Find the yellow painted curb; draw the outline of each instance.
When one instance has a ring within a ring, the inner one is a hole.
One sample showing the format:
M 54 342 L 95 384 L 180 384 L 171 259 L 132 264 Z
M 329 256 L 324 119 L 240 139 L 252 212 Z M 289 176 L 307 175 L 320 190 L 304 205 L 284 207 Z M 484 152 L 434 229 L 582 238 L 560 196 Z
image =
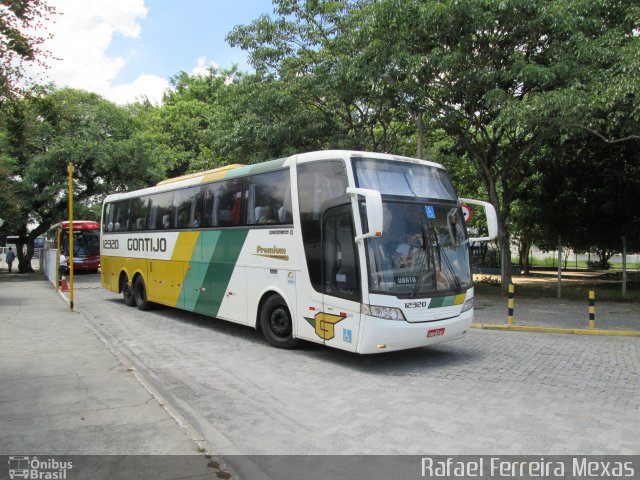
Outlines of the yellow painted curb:
M 592 329 L 568 328 L 544 327 L 518 325 L 494 324 L 472 324 L 471 327 L 478 329 L 494 330 L 511 331 L 534 332 L 543 333 L 558 333 L 567 334 L 588 335 L 611 336 L 621 336 L 640 337 L 640 331 L 616 330 Z

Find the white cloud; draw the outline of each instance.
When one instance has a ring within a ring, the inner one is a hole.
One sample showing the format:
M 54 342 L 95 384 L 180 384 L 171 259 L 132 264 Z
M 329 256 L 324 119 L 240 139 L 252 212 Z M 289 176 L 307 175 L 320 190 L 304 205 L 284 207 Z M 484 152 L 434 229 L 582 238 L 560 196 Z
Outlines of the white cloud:
M 161 77 L 154 75 L 141 75 L 131 83 L 125 84 L 114 85 L 110 87 L 109 92 L 105 97 L 116 103 L 121 104 L 131 103 L 137 100 L 141 101 L 145 98 L 155 104 L 160 104 L 162 101 L 162 96 L 165 90 L 169 89 L 169 84 L 167 80 Z
M 121 104 L 132 102 L 144 96 L 155 102 L 160 102 L 163 92 L 169 85 L 168 81 L 162 77 L 148 74 L 141 75 L 130 84 L 114 84 L 115 80 L 127 63 L 127 58 L 110 56 L 106 53 L 115 33 L 134 39 L 140 36 L 141 27 L 138 21 L 146 16 L 147 10 L 143 0 L 56 0 L 55 6 L 60 15 L 54 15 L 54 23 L 48 27 L 48 32 L 53 34 L 53 38 L 47 41 L 44 46 L 55 58 L 48 61 L 50 67 L 45 73 L 39 72 L 46 81 L 54 81 L 59 87 L 66 86 L 96 92 L 113 101 Z
M 203 77 L 210 75 L 210 71 L 209 68 L 211 67 L 215 69 L 219 69 L 219 65 L 213 61 L 206 62 L 206 56 L 200 56 L 197 60 L 197 64 L 192 70 L 191 74 L 194 76 L 198 76 Z

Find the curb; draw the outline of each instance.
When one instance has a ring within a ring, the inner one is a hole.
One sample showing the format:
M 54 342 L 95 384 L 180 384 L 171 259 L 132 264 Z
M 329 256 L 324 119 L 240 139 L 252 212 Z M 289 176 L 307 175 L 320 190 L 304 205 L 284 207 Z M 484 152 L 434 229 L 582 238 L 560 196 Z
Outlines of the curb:
M 472 324 L 470 328 L 490 330 L 544 333 L 575 334 L 578 335 L 613 336 L 640 337 L 640 331 L 620 330 L 591 329 L 577 328 L 538 327 L 537 326 L 511 325 L 501 324 L 503 325 L 493 324 Z

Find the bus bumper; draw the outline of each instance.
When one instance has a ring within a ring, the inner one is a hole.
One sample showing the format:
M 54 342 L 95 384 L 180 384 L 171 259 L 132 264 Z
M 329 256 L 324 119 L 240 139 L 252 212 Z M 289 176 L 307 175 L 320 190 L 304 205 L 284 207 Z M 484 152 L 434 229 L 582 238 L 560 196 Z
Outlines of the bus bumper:
M 458 316 L 443 320 L 419 323 L 411 323 L 404 321 L 394 321 L 363 315 L 362 322 L 362 328 L 356 352 L 365 354 L 374 353 L 381 353 L 427 346 L 436 344 L 454 339 L 462 335 L 468 331 L 473 320 L 473 310 L 468 310 Z

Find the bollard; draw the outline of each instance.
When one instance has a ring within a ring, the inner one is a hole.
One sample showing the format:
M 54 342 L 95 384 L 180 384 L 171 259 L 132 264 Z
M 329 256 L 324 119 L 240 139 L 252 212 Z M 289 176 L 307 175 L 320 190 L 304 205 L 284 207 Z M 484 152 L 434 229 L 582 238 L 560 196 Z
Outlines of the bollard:
M 510 284 L 508 290 L 509 291 L 508 298 L 508 325 L 513 325 L 514 323 L 514 292 L 515 288 L 513 284 Z
M 588 293 L 589 299 L 589 328 L 594 330 L 595 326 L 595 291 L 589 291 L 589 295 Z

